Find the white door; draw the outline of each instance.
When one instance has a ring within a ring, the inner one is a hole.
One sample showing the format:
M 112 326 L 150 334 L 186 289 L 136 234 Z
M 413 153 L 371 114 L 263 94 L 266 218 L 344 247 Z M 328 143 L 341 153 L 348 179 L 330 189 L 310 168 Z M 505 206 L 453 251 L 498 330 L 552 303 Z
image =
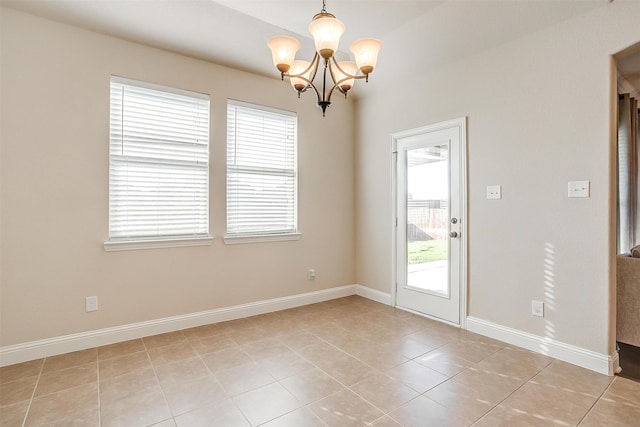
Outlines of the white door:
M 396 156 L 395 200 L 396 212 L 396 306 L 414 311 L 455 324 L 460 325 L 463 318 L 466 295 L 465 264 L 466 232 L 465 219 L 465 143 L 466 133 L 465 118 L 393 134 L 394 152 Z

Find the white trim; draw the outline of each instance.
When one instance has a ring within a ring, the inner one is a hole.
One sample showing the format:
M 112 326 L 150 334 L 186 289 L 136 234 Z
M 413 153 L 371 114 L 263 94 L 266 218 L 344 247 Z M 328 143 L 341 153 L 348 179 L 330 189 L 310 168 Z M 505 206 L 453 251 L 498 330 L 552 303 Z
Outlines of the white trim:
M 153 90 L 171 93 L 180 95 L 210 101 L 210 93 L 197 92 L 169 86 L 133 79 L 115 75 L 111 75 L 111 82 L 115 82 L 121 84 L 140 87 Z
M 200 246 L 208 246 L 213 244 L 214 238 L 210 236 L 206 237 L 184 238 L 168 239 L 146 240 L 136 240 L 108 241 L 104 242 L 104 248 L 106 252 L 114 251 L 150 249 L 177 247 Z
M 460 133 L 460 193 L 460 210 L 461 214 L 460 227 L 462 235 L 461 243 L 460 264 L 460 292 L 459 297 L 460 301 L 460 327 L 466 329 L 468 290 L 468 267 L 467 263 L 468 257 L 468 225 L 470 218 L 468 208 L 468 189 L 467 134 L 467 117 L 465 116 L 451 121 L 458 122 Z
M 603 354 L 565 343 L 550 338 L 532 334 L 473 317 L 467 317 L 467 330 L 483 335 L 542 354 L 610 376 L 618 370 L 619 364 L 618 353 L 614 351 L 612 355 Z
M 264 242 L 287 241 L 295 241 L 300 240 L 302 234 L 298 233 L 282 233 L 284 234 L 256 235 L 246 235 L 224 236 L 224 244 L 235 244 L 258 243 Z
M 356 285 L 348 285 L 313 292 L 277 298 L 234 306 L 187 314 L 79 333 L 8 346 L 0 347 L 0 367 L 36 359 L 114 343 L 177 330 L 267 313 L 335 299 L 356 294 Z
M 355 294 L 386 305 L 393 306 L 392 295 L 366 286 L 355 284 Z
M 467 264 L 468 254 L 468 226 L 469 220 L 468 199 L 467 124 L 467 116 L 461 117 L 417 128 L 396 132 L 391 135 L 391 193 L 392 197 L 391 208 L 392 253 L 393 257 L 391 268 L 391 274 L 390 293 L 392 301 L 392 306 L 405 309 L 397 306 L 398 257 L 397 253 L 398 249 L 397 245 L 398 233 L 397 227 L 398 215 L 398 205 L 397 158 L 398 140 L 404 138 L 426 133 L 453 128 L 458 128 L 460 141 L 460 163 L 459 167 L 460 181 L 459 207 L 461 243 L 459 265 L 459 324 L 444 321 L 462 328 L 466 328 L 468 297 L 468 268 Z M 436 320 L 442 320 L 423 313 L 416 313 Z
M 246 108 L 255 109 L 261 110 L 273 113 L 285 115 L 292 117 L 297 117 L 297 113 L 293 111 L 285 110 L 273 107 L 248 102 L 230 98 L 227 99 L 227 104 L 229 104 Z
M 193 327 L 252 316 L 320 302 L 353 295 L 358 295 L 383 304 L 392 305 L 392 295 L 361 285 L 356 284 L 338 287 L 312 292 L 182 315 L 68 335 L 8 346 L 0 347 L 0 367 L 70 352 Z M 468 316 L 466 324 L 468 330 L 599 372 L 610 376 L 619 371 L 619 361 L 617 351 L 610 356 L 503 326 Z M 397 308 L 438 321 L 444 321 L 401 307 Z

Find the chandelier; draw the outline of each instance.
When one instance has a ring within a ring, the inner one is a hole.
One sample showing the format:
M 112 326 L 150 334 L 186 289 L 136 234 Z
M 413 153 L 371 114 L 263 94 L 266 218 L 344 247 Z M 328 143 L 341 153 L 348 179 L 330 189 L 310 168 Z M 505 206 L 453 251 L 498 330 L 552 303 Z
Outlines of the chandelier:
M 325 116 L 326 110 L 331 104 L 331 97 L 336 89 L 346 97 L 357 79 L 364 79 L 368 82 L 369 75 L 376 66 L 378 53 L 381 47 L 381 43 L 378 39 L 366 38 L 357 40 L 351 44 L 350 49 L 355 58 L 355 62 L 349 61 L 337 61 L 334 56 L 337 51 L 340 37 L 345 31 L 345 25 L 332 14 L 326 11 L 326 0 L 323 0 L 322 10 L 314 16 L 309 26 L 309 31 L 313 37 L 316 51 L 311 62 L 302 60 L 296 60 L 295 55 L 301 45 L 297 39 L 287 36 L 277 36 L 270 39 L 267 44 L 271 51 L 274 65 L 280 71 L 282 80 L 287 77 L 298 96 L 310 88 L 314 89 L 317 99 L 317 105 Z M 322 67 L 321 87 L 317 87 L 314 83 L 318 70 Z

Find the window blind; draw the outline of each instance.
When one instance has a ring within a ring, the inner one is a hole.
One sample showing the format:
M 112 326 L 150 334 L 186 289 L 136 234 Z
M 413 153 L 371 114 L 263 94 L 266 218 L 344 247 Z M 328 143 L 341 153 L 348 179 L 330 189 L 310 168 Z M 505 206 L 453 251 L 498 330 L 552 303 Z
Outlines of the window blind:
M 109 230 L 110 240 L 132 240 L 195 237 L 208 236 L 209 134 L 209 96 L 120 78 L 112 76 L 110 95 L 110 169 L 109 192 Z
M 233 101 L 229 101 L 227 111 L 227 236 L 284 234 L 297 232 L 296 203 L 297 181 L 296 164 L 297 118 L 295 114 Z

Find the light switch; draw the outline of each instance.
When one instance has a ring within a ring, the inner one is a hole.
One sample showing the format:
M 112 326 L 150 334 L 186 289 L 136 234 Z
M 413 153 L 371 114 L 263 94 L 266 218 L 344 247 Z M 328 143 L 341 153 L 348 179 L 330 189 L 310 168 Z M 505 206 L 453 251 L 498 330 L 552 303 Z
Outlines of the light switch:
M 568 197 L 573 198 L 586 198 L 590 197 L 590 181 L 569 181 L 568 186 Z
M 544 302 L 533 300 L 532 301 L 532 315 L 535 316 L 540 317 L 544 317 Z
M 491 186 L 487 186 L 487 199 L 501 199 L 502 197 L 501 186 L 499 185 L 489 185 Z

